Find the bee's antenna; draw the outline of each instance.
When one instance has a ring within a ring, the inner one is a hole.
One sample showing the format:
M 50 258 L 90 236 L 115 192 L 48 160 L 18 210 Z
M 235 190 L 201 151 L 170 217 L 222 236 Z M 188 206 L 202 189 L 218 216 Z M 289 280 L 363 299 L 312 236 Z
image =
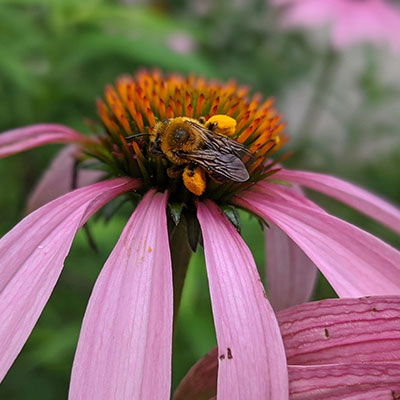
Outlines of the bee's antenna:
M 135 134 L 130 136 L 125 137 L 125 140 L 129 140 L 134 138 L 148 135 L 152 135 L 149 133 L 137 133 L 139 134 Z

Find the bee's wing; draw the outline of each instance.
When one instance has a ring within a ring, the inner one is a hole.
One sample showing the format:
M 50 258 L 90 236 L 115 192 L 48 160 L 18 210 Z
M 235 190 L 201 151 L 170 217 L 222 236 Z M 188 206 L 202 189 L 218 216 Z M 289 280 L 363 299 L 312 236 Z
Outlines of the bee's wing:
M 251 151 L 244 145 L 228 137 L 218 134 L 207 129 L 203 126 L 193 122 L 190 122 L 191 127 L 195 129 L 202 136 L 204 143 L 204 149 L 208 149 L 217 151 L 224 154 L 234 154 L 238 159 L 242 158 L 245 154 L 252 156 Z
M 237 182 L 246 182 L 249 178 L 249 174 L 243 162 L 233 154 L 221 154 L 214 162 L 213 167 L 211 168 L 214 173 L 221 176 Z
M 207 129 L 203 126 L 195 122 L 189 121 L 190 126 L 203 138 L 201 147 L 192 152 L 180 152 L 179 156 L 202 167 L 208 171 L 212 177 L 218 180 L 228 179 L 239 182 L 243 182 L 249 180 L 249 174 L 244 164 L 240 159 L 246 154 L 252 155 L 245 145 L 241 144 L 230 138 L 215 133 Z
M 243 182 L 249 180 L 249 174 L 243 162 L 233 154 L 227 153 L 222 153 L 218 151 L 210 150 L 197 150 L 196 152 L 188 153 L 180 153 L 179 156 L 202 167 L 209 172 L 213 174 L 216 178 L 220 177 L 239 182 Z
M 222 153 L 230 154 L 234 154 L 236 157 L 241 158 L 246 154 L 252 156 L 251 151 L 244 145 L 234 140 L 224 136 L 209 131 L 208 130 L 206 134 L 209 140 L 205 142 Z

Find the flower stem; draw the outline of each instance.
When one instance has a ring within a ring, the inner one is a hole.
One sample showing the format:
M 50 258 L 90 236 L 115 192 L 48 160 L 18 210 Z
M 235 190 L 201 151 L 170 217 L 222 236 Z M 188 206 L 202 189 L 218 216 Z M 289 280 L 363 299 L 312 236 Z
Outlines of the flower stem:
M 185 278 L 192 252 L 188 242 L 187 226 L 185 218 L 181 218 L 179 225 L 175 226 L 170 235 L 170 246 L 172 263 L 174 296 L 174 313 L 173 320 L 174 332 L 176 325 Z

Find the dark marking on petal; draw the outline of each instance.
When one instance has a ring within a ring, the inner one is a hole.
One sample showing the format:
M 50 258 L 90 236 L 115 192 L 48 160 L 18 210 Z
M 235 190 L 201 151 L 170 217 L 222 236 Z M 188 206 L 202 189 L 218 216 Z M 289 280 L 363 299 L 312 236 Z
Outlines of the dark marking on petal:
M 324 330 L 325 336 L 327 339 L 329 336 L 329 331 L 326 327 Z
M 219 358 L 220 360 L 224 360 L 225 359 L 225 355 L 223 353 Z
M 232 359 L 233 358 L 231 349 L 229 348 L 227 348 L 227 357 L 228 359 Z
M 374 307 L 373 309 L 372 307 L 372 312 L 375 313 L 379 311 Z
M 391 392 L 392 398 L 392 400 L 400 400 L 400 394 L 397 394 L 396 391 L 392 390 Z

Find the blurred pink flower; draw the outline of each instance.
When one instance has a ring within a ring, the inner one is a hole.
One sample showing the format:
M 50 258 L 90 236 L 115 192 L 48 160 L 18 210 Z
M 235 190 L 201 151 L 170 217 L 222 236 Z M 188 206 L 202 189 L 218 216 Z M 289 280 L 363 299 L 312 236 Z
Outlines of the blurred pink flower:
M 278 320 L 283 339 L 288 363 L 289 385 L 289 400 L 344 400 L 348 399 L 381 400 L 397 399 L 400 395 L 400 331 L 398 326 L 400 318 L 400 295 L 356 299 L 332 299 L 309 303 L 286 309 L 277 313 Z M 198 400 L 214 398 L 217 388 L 217 375 L 222 364 L 218 361 L 218 349 L 214 348 L 202 359 L 194 365 L 184 378 L 174 393 L 173 400 Z
M 169 399 L 170 393 L 173 311 L 172 267 L 167 222 L 167 203 L 173 195 L 190 198 L 191 217 L 197 218 L 202 233 L 218 346 L 218 398 L 223 399 L 257 398 L 279 400 L 288 399 L 288 371 L 282 338 L 277 320 L 264 290 L 251 252 L 219 206 L 241 207 L 271 224 L 267 237 L 271 303 L 278 309 L 307 301 L 314 285 L 317 266 L 340 297 L 400 294 L 400 253 L 377 238 L 327 213 L 303 195 L 296 185 L 308 187 L 336 198 L 400 233 L 400 211 L 371 193 L 336 178 L 316 173 L 271 169 L 269 150 L 284 140 L 280 119 L 270 99 L 261 104 L 259 99 L 247 100 L 245 89 L 230 82 L 224 86 L 191 77 L 186 80 L 176 75 L 164 80 L 157 74 L 142 73 L 132 81 L 126 77 L 117 82 L 118 92 L 109 86 L 105 92 L 111 108 L 100 102 L 99 107 L 105 131 L 95 136 L 86 136 L 61 125 L 42 124 L 6 132 L 0 135 L 0 158 L 48 143 L 68 143 L 75 145 L 60 154 L 39 185 L 42 196 L 34 193 L 31 208 L 40 207 L 27 216 L 0 240 L 0 380 L 4 377 L 23 346 L 40 315 L 57 281 L 77 230 L 102 206 L 116 197 L 136 190 L 141 199 L 97 279 L 85 313 L 72 371 L 69 399 Z M 172 192 L 177 185 L 171 183 L 144 141 L 140 144 L 123 139 L 141 126 L 141 132 L 153 129 L 156 119 L 181 117 L 184 104 L 186 116 L 190 112 L 196 118 L 225 109 L 236 117 L 238 137 L 244 143 L 251 137 L 249 148 L 257 157 L 249 157 L 247 167 L 252 185 L 230 182 L 220 183 L 216 191 L 209 181 L 209 190 L 199 197 L 189 192 Z M 91 156 L 115 177 L 94 183 L 101 175 L 78 175 L 78 185 L 87 185 L 73 191 L 62 180 L 76 160 L 87 160 Z M 222 201 L 215 193 L 228 189 L 229 196 Z M 162 177 L 167 184 L 160 189 Z M 63 163 L 65 174 L 56 161 Z M 195 115 L 192 103 L 197 102 Z
M 356 43 L 365 42 L 376 44 L 389 44 L 395 52 L 400 52 L 400 10 L 399 6 L 388 0 L 273 0 L 274 4 L 287 6 L 284 11 L 283 22 L 285 27 L 317 27 L 326 24 L 330 24 L 332 42 L 334 47 L 338 49 L 342 49 Z
M 188 54 L 193 53 L 196 48 L 196 45 L 193 39 L 189 35 L 185 33 L 181 33 L 177 32 L 178 33 L 169 34 L 171 35 L 167 36 L 166 41 L 167 46 L 178 53 L 184 54 Z

